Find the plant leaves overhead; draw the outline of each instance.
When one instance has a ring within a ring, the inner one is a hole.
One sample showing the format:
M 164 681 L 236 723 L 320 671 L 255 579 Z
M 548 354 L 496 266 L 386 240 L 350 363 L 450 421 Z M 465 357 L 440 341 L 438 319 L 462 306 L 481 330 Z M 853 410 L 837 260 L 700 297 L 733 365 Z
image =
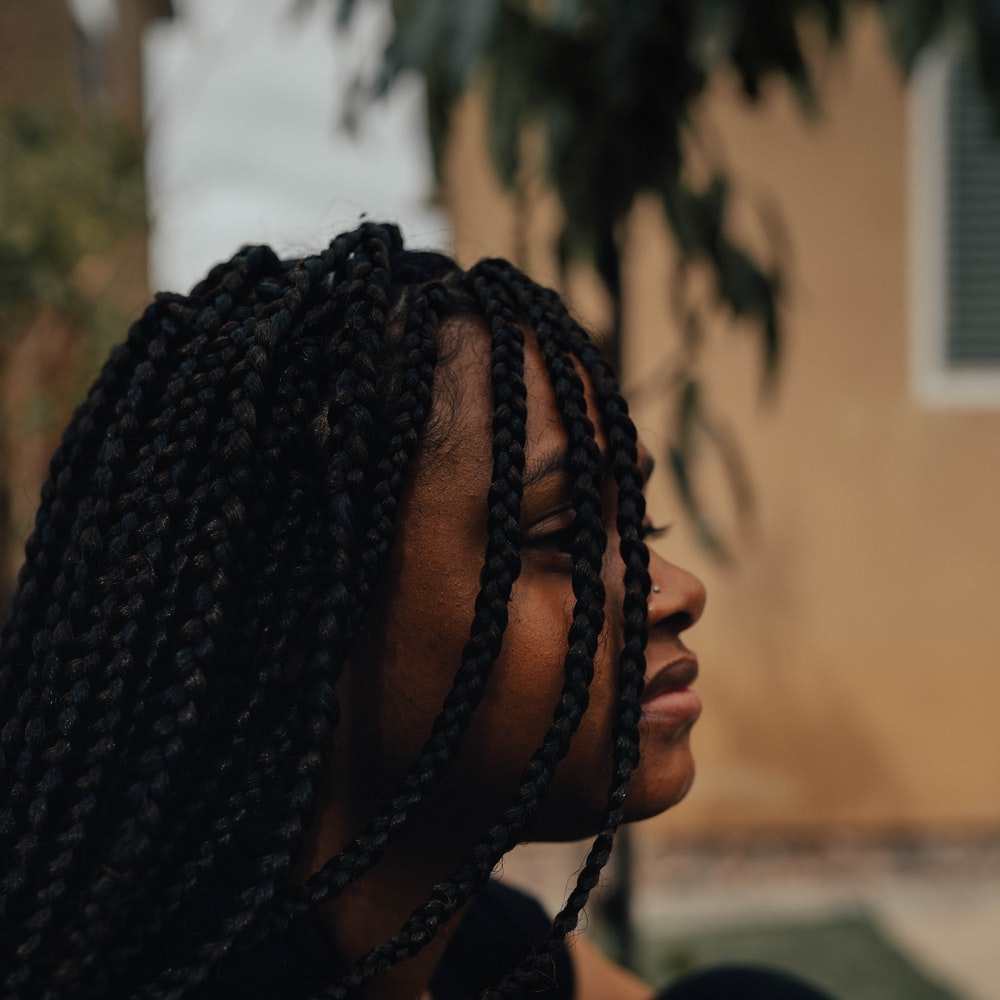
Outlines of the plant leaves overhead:
M 557 248 L 562 263 L 581 258 L 592 263 L 611 297 L 613 321 L 608 340 L 612 354 L 619 353 L 622 309 L 621 255 L 628 216 L 638 197 L 656 195 L 679 250 L 681 279 L 691 264 L 709 267 L 716 302 L 758 337 L 763 380 L 772 382 L 781 360 L 780 246 L 753 250 L 737 241 L 730 231 L 731 185 L 721 164 L 709 162 L 697 183 L 687 158 L 699 146 L 696 131 L 698 103 L 713 76 L 723 71 L 733 77 L 749 100 L 756 101 L 773 81 L 791 87 L 806 115 L 823 110 L 814 71 L 824 53 L 843 42 L 848 14 L 858 0 L 472 0 L 392 0 L 395 25 L 373 93 L 385 93 L 402 73 L 418 72 L 427 84 L 429 134 L 439 176 L 456 102 L 472 86 L 488 95 L 487 142 L 499 179 L 512 190 L 522 183 L 525 169 L 540 170 L 560 199 L 564 215 Z M 944 35 L 964 30 L 973 38 L 984 88 L 1000 110 L 1000 4 L 995 0 L 870 0 L 885 20 L 890 45 L 903 74 L 909 74 L 920 52 Z M 687 386 L 684 427 L 715 427 L 703 395 L 697 392 L 696 362 L 702 337 L 701 320 L 680 304 L 683 351 L 668 384 Z M 674 426 L 672 462 L 676 482 L 689 507 L 696 508 L 692 487 L 693 435 Z M 528 132 L 541 138 L 542 160 L 523 163 Z M 345 19 L 363 0 L 333 0 Z M 711 536 L 710 526 L 699 521 L 702 536 Z M 676 289 L 684 283 L 664 274 Z

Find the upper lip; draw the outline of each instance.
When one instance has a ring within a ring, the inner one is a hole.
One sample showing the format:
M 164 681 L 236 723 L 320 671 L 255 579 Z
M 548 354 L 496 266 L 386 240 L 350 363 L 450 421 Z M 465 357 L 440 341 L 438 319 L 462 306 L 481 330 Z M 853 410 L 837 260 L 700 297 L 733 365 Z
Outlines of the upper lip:
M 671 660 L 659 668 L 653 674 L 648 674 L 641 698 L 642 703 L 652 699 L 664 693 L 683 690 L 690 686 L 698 676 L 698 658 L 688 652 Z

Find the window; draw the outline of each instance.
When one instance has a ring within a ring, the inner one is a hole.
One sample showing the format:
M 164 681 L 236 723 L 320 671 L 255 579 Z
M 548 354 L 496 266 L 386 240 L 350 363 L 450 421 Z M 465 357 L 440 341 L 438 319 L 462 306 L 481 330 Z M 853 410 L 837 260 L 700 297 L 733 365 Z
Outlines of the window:
M 1000 407 L 1000 137 L 991 108 L 979 86 L 975 62 L 968 50 L 957 46 L 925 55 L 912 80 L 910 128 L 910 295 L 913 389 L 919 401 L 930 406 Z

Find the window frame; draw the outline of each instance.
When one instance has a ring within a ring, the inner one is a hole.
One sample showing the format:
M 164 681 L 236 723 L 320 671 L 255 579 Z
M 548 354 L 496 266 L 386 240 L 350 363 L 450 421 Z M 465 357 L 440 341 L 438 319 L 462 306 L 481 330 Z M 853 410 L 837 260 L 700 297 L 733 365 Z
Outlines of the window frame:
M 948 184 L 948 86 L 951 67 L 960 49 L 960 41 L 941 44 L 923 53 L 914 68 L 910 81 L 908 105 L 908 205 L 910 368 L 911 391 L 919 403 L 929 408 L 1000 409 L 1000 366 L 979 368 L 959 366 L 948 359 Z

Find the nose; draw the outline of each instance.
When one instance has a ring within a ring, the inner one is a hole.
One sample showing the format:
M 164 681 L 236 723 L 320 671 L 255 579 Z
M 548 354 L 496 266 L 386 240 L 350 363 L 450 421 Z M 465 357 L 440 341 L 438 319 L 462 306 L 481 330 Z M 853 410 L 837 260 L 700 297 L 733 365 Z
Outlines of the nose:
M 648 605 L 648 628 L 664 627 L 677 635 L 694 625 L 702 615 L 706 601 L 705 587 L 698 577 L 686 570 L 669 562 L 651 550 L 649 568 L 651 583 Z

